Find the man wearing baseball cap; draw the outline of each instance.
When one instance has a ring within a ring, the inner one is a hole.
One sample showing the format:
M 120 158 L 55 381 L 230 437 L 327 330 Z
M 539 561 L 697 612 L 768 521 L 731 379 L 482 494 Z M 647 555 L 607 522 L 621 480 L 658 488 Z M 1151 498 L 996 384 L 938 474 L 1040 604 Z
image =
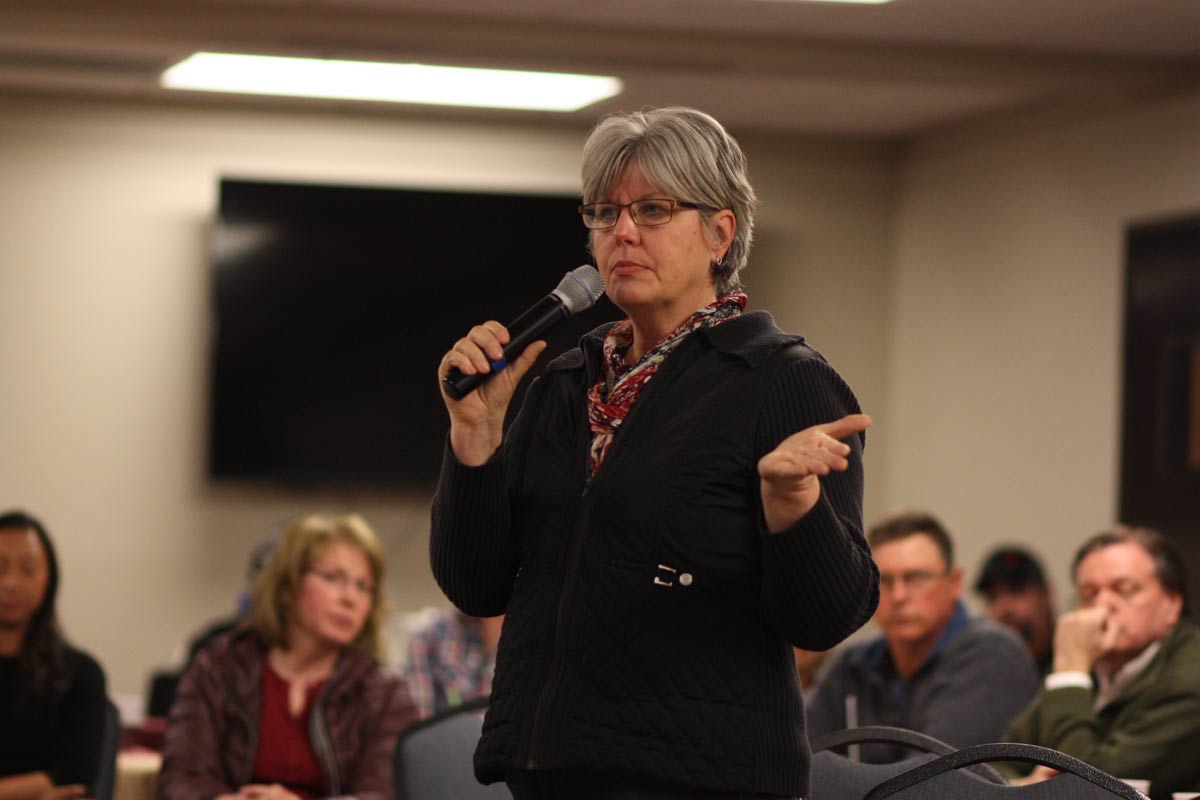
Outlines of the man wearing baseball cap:
M 1055 621 L 1053 596 L 1039 561 L 1027 550 L 1014 546 L 997 548 L 986 559 L 974 588 L 984 599 L 988 616 L 1015 631 L 1026 643 L 1042 675 L 1048 674 L 1053 661 L 1053 640 Z

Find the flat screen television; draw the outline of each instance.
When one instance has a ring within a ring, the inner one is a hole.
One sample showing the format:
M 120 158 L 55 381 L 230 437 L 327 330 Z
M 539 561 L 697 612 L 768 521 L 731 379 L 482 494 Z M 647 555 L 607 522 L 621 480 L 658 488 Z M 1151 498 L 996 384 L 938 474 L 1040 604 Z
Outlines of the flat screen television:
M 411 489 L 435 484 L 448 424 L 436 382 L 436 368 L 443 353 L 473 325 L 491 318 L 507 323 L 552 290 L 566 271 L 589 261 L 585 231 L 577 215 L 578 197 L 280 183 L 225 178 L 220 181 L 219 208 L 212 239 L 213 334 L 211 356 L 208 474 L 212 480 L 261 482 L 302 488 L 349 487 Z M 619 317 L 619 310 L 605 300 L 555 327 L 534 374 L 596 324 Z

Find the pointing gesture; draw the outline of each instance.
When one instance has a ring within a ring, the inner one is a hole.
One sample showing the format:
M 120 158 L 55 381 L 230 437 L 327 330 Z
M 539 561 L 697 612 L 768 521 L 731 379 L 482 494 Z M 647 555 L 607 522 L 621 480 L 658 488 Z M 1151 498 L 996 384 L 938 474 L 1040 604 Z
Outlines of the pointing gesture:
M 770 532 L 779 532 L 796 523 L 815 506 L 820 496 L 820 476 L 848 469 L 851 447 L 840 440 L 866 430 L 871 424 L 871 418 L 864 414 L 850 414 L 838 420 L 809 427 L 784 439 L 776 448 L 759 460 L 760 490 L 767 527 Z

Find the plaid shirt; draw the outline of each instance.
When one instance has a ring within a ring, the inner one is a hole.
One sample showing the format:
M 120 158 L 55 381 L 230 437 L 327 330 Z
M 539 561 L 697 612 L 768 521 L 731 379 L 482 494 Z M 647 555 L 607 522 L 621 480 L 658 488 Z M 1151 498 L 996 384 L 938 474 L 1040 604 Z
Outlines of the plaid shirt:
M 423 719 L 456 706 L 468 700 L 490 694 L 496 658 L 487 652 L 476 619 L 463 614 L 454 608 L 445 608 L 432 613 L 427 621 L 409 637 L 405 675 L 409 693 Z

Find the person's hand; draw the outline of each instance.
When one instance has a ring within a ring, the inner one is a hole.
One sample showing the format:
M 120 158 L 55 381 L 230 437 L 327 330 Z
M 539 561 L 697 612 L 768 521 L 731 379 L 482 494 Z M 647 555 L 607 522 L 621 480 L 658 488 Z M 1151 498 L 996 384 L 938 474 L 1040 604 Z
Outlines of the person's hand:
M 1060 771 L 1051 767 L 1043 765 L 1037 765 L 1027 776 L 1011 781 L 1010 785 L 1017 786 L 1023 786 L 1041 782 L 1060 775 Z
M 67 785 L 55 785 L 51 786 L 41 793 L 40 800 L 79 800 L 86 796 L 86 789 L 84 785 L 80 784 L 71 784 Z
M 460 400 L 455 400 L 446 394 L 444 381 L 451 369 L 456 368 L 466 375 L 485 374 L 492 372 L 490 361 L 503 357 L 503 347 L 510 339 L 507 329 L 498 322 L 489 321 L 473 328 L 446 353 L 439 364 L 437 376 L 439 387 L 451 421 L 450 444 L 457 459 L 467 466 L 479 466 L 486 462 L 499 447 L 502 440 L 504 419 L 510 402 L 519 382 L 545 348 L 546 341 L 536 341 L 527 346 L 520 356 L 494 377 L 488 380 Z
M 1075 610 L 1061 616 L 1056 625 L 1054 637 L 1054 672 L 1066 671 L 1089 672 L 1098 659 L 1112 650 L 1120 633 L 1119 624 L 1106 607 L 1094 606 Z
M 773 450 L 759 460 L 760 490 L 766 524 L 769 532 L 779 532 L 796 523 L 815 506 L 820 496 L 820 477 L 835 471 L 845 471 L 849 466 L 848 458 L 852 448 L 839 440 L 866 430 L 871 424 L 871 418 L 864 414 L 851 414 L 833 422 L 812 426 L 788 437 Z
M 236 796 L 241 800 L 302 800 L 299 796 L 277 783 L 270 784 L 247 784 L 240 789 Z

